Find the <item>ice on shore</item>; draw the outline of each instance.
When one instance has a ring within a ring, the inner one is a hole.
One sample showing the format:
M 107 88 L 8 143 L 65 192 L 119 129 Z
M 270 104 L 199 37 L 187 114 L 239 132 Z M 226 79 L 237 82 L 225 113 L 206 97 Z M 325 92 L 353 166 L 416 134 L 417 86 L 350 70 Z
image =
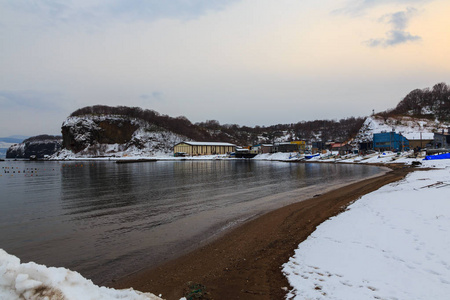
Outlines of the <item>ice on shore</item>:
M 21 263 L 19 258 L 9 254 L 0 248 L 0 299 L 10 300 L 23 299 L 54 299 L 77 300 L 111 300 L 116 299 L 139 300 L 156 300 L 160 298 L 150 293 L 143 293 L 132 289 L 118 290 L 94 285 L 91 280 L 86 279 L 76 272 L 63 268 L 48 267 L 31 262 L 27 263 Z
M 450 159 L 441 162 L 425 163 L 426 167 L 440 167 L 440 169 L 413 172 L 401 181 L 390 184 L 364 196 L 348 207 L 347 211 L 319 225 L 316 230 L 307 240 L 300 244 L 293 257 L 282 268 L 292 287 L 288 294 L 288 299 L 443 299 L 450 299 Z

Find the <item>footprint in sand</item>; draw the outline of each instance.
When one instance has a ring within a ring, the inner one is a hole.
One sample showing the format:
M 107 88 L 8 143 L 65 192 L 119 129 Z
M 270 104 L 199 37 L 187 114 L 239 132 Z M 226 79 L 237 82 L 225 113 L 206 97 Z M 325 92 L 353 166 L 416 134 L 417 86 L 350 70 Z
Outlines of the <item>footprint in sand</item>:
M 426 269 L 424 270 L 431 274 L 440 276 L 443 275 L 433 270 L 430 269 Z

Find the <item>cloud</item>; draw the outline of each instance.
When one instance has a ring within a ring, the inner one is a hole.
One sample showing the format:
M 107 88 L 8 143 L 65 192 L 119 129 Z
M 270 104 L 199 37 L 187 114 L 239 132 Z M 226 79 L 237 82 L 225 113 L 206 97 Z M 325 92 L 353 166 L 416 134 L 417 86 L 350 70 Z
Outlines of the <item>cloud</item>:
M 26 90 L 28 91 L 0 91 L 0 106 L 4 109 L 17 109 L 26 110 L 28 109 L 42 111 L 61 111 L 63 110 L 59 103 L 61 102 L 62 98 L 60 94 L 56 93 L 49 93 L 34 91 Z
M 417 14 L 417 9 L 411 7 L 406 9 L 406 11 L 402 11 L 391 14 L 387 14 L 380 18 L 380 22 L 385 22 L 392 25 L 394 30 L 399 30 L 397 31 L 405 30 L 411 17 Z
M 408 32 L 402 31 L 398 31 L 392 30 L 394 31 L 389 31 L 387 34 L 387 38 L 371 39 L 365 42 L 369 47 L 376 47 L 380 46 L 385 47 L 393 46 L 404 43 L 418 41 L 422 40 L 421 36 L 416 36 L 412 35 Z
M 238 0 L 173 0 L 169 1 L 151 0 L 144 1 L 140 0 L 117 0 L 108 3 L 103 9 L 115 16 L 119 16 L 133 20 L 153 20 L 161 18 L 189 19 L 196 18 L 207 13 L 209 11 L 223 10 L 229 5 Z
M 160 100 L 162 99 L 163 94 L 160 92 L 156 91 L 152 93 L 152 96 L 157 99 Z
M 219 11 L 224 9 L 231 4 L 241 0 L 172 0 L 168 1 L 154 0 L 47 0 L 35 1 L 31 2 L 26 0 L 15 0 L 0 4 L 0 11 L 9 11 L 13 14 L 25 14 L 36 17 L 41 24 L 54 26 L 62 24 L 92 24 L 98 25 L 118 20 L 130 22 L 137 21 L 153 21 L 164 18 L 185 20 L 194 19 L 206 14 L 211 11 Z M 21 22 L 27 22 L 27 18 L 24 16 Z
M 400 4 L 411 5 L 431 2 L 436 0 L 350 0 L 344 7 L 334 10 L 333 13 L 340 14 L 346 14 L 354 16 L 357 16 L 365 13 L 369 10 L 378 6 L 384 5 L 395 4 Z
M 163 93 L 158 91 L 155 91 L 151 93 L 151 95 L 146 94 L 142 94 L 140 97 L 142 99 L 148 101 L 154 100 L 161 101 L 163 100 Z
M 380 46 L 385 47 L 394 46 L 405 43 L 409 42 L 413 42 L 422 40 L 421 36 L 413 35 L 406 31 L 410 18 L 417 14 L 417 10 L 414 8 L 407 8 L 406 11 L 401 11 L 394 13 L 385 15 L 379 19 L 380 22 L 385 23 L 391 25 L 392 29 L 386 33 L 386 38 L 370 39 L 364 43 L 370 47 L 378 47 Z

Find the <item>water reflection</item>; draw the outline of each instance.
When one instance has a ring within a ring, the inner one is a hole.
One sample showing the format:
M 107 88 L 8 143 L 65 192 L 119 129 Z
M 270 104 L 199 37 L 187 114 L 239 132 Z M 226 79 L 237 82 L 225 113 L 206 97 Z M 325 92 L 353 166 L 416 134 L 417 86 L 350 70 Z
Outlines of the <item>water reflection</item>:
M 40 168 L 38 176 L 30 177 L 0 177 L 0 186 L 2 193 L 0 204 L 0 247 L 20 257 L 25 261 L 30 260 L 54 266 L 62 266 L 74 269 L 98 283 L 103 283 L 143 265 L 155 264 L 169 258 L 214 234 L 233 223 L 270 209 L 284 205 L 300 197 L 316 193 L 326 187 L 379 173 L 378 167 L 330 164 L 292 164 L 272 162 L 242 161 L 197 161 L 159 162 L 132 164 L 118 164 L 106 162 L 37 163 L 15 162 L 17 168 L 33 167 Z

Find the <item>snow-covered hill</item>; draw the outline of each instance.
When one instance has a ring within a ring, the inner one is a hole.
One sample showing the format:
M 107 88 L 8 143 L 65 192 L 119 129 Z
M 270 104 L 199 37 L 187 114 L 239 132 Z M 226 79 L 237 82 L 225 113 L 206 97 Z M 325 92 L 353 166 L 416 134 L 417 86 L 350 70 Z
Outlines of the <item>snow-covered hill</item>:
M 407 116 L 398 117 L 392 118 L 394 117 L 384 118 L 376 115 L 367 118 L 355 138 L 354 142 L 367 142 L 372 140 L 374 133 L 388 132 L 393 131 L 400 133 L 408 139 L 433 139 L 434 132 L 440 132 L 443 130 L 447 131 L 450 124 L 426 119 L 420 119 Z
M 171 153 L 175 144 L 188 139 L 184 136 L 179 135 L 140 119 L 117 115 L 86 115 L 82 116 L 75 116 L 67 118 L 62 125 L 63 141 L 63 150 L 55 154 L 52 158 L 58 159 L 89 157 L 151 156 Z

